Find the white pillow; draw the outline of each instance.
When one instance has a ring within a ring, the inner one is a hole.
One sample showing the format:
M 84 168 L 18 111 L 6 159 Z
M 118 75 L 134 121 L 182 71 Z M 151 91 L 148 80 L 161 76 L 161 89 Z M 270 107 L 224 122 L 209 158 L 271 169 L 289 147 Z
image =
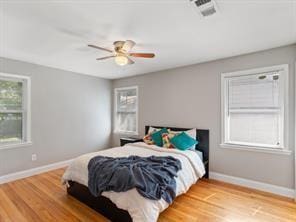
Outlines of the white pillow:
M 155 128 L 151 126 L 150 125 L 148 132 L 148 134 L 152 134 L 150 133 L 155 132 L 161 130 L 161 128 Z
M 186 133 L 191 137 L 196 140 L 196 128 L 192 128 L 194 129 L 191 129 L 187 131 L 184 132 Z
M 184 132 L 192 138 L 196 140 L 196 128 L 195 128 L 185 131 Z M 173 133 L 179 133 L 183 131 L 178 131 L 169 130 Z

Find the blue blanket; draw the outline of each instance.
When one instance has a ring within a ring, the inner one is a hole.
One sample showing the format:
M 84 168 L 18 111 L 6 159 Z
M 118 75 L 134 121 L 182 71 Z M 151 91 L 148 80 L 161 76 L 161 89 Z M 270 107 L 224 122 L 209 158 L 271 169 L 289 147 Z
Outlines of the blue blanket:
M 132 156 L 119 158 L 115 158 L 100 156 L 96 156 L 89 161 L 88 168 L 88 187 L 91 193 L 95 196 L 99 196 L 102 192 L 107 191 L 123 192 L 135 188 L 143 196 L 149 199 L 156 200 L 162 198 L 167 202 L 171 204 L 176 195 L 176 182 L 174 177 L 176 177 L 178 172 L 181 168 L 181 161 L 170 156 L 161 157 L 155 156 L 146 157 Z

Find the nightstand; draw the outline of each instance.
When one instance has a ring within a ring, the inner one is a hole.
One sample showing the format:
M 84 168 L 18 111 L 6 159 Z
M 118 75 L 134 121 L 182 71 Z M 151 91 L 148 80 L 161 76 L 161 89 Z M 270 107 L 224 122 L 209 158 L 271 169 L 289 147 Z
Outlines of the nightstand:
M 139 138 L 126 137 L 124 138 L 120 138 L 120 146 L 124 146 L 125 144 L 130 143 L 143 142 L 143 140 Z

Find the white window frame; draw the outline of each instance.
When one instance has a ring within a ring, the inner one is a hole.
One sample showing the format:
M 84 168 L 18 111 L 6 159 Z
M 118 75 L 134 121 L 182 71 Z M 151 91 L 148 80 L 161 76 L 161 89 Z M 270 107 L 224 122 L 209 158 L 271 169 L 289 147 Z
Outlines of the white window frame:
M 0 73 L 0 79 L 3 80 L 14 81 L 19 82 L 23 82 L 25 87 L 23 87 L 23 98 L 22 111 L 23 115 L 22 124 L 22 134 L 23 136 L 22 141 L 18 142 L 4 143 L 0 143 L 0 150 L 5 149 L 21 147 L 27 146 L 32 144 L 31 137 L 31 80 L 29 76 L 18 75 L 14 74 L 4 73 Z
M 291 154 L 291 151 L 288 149 L 289 145 L 289 96 L 289 86 L 288 82 L 289 74 L 289 68 L 288 64 L 282 64 L 284 65 L 279 65 L 260 68 L 239 71 L 221 74 L 221 142 L 220 146 L 223 148 L 239 149 L 246 150 L 263 152 L 274 153 L 287 154 Z M 234 143 L 228 142 L 227 137 L 227 123 L 226 125 L 227 117 L 227 107 L 228 103 L 227 98 L 228 98 L 227 83 L 227 78 L 231 77 L 252 75 L 266 73 L 277 71 L 281 71 L 280 86 L 280 101 L 282 109 L 282 116 L 285 117 L 281 120 L 280 145 L 276 146 L 265 145 L 253 143 Z
M 114 133 L 119 134 L 134 135 L 138 135 L 138 122 L 139 98 L 139 93 L 138 86 L 128 86 L 130 87 L 126 87 L 114 88 L 114 123 Z M 135 89 L 136 91 L 137 98 L 136 109 L 136 130 L 135 132 L 131 131 L 127 131 L 119 130 L 117 127 L 117 120 L 116 116 L 117 110 L 117 97 L 118 91 L 124 90 L 128 90 L 130 89 Z

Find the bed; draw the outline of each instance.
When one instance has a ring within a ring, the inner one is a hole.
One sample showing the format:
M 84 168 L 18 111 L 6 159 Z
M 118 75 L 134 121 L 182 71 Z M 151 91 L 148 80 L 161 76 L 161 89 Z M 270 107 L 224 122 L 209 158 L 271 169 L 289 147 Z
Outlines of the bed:
M 101 196 L 96 197 L 91 194 L 87 186 L 88 174 L 87 167 L 89 160 L 93 157 L 98 155 L 114 157 L 126 157 L 132 155 L 136 155 L 145 157 L 153 155 L 158 156 L 172 156 L 179 159 L 182 164 L 182 170 L 178 173 L 178 177 L 176 178 L 177 186 L 176 192 L 178 196 L 187 191 L 199 178 L 208 176 L 209 150 L 209 131 L 196 129 L 196 138 L 200 143 L 195 146 L 196 150 L 202 152 L 202 160 L 196 152 L 192 151 L 182 151 L 171 149 L 160 148 L 154 145 L 148 145 L 142 142 L 127 144 L 123 147 L 117 147 L 83 155 L 77 158 L 70 164 L 63 177 L 63 183 L 67 184 L 67 193 L 105 216 L 112 221 L 119 222 L 127 222 L 131 221 L 138 222 L 150 222 L 157 221 L 159 213 L 170 205 L 162 199 L 158 200 L 152 200 L 144 198 L 138 193 L 136 189 L 132 189 L 125 192 L 103 192 Z M 165 127 L 174 131 L 185 131 L 190 129 L 186 128 Z M 150 126 L 145 126 L 145 133 L 147 134 Z M 155 128 L 163 128 L 158 126 L 152 126 Z

